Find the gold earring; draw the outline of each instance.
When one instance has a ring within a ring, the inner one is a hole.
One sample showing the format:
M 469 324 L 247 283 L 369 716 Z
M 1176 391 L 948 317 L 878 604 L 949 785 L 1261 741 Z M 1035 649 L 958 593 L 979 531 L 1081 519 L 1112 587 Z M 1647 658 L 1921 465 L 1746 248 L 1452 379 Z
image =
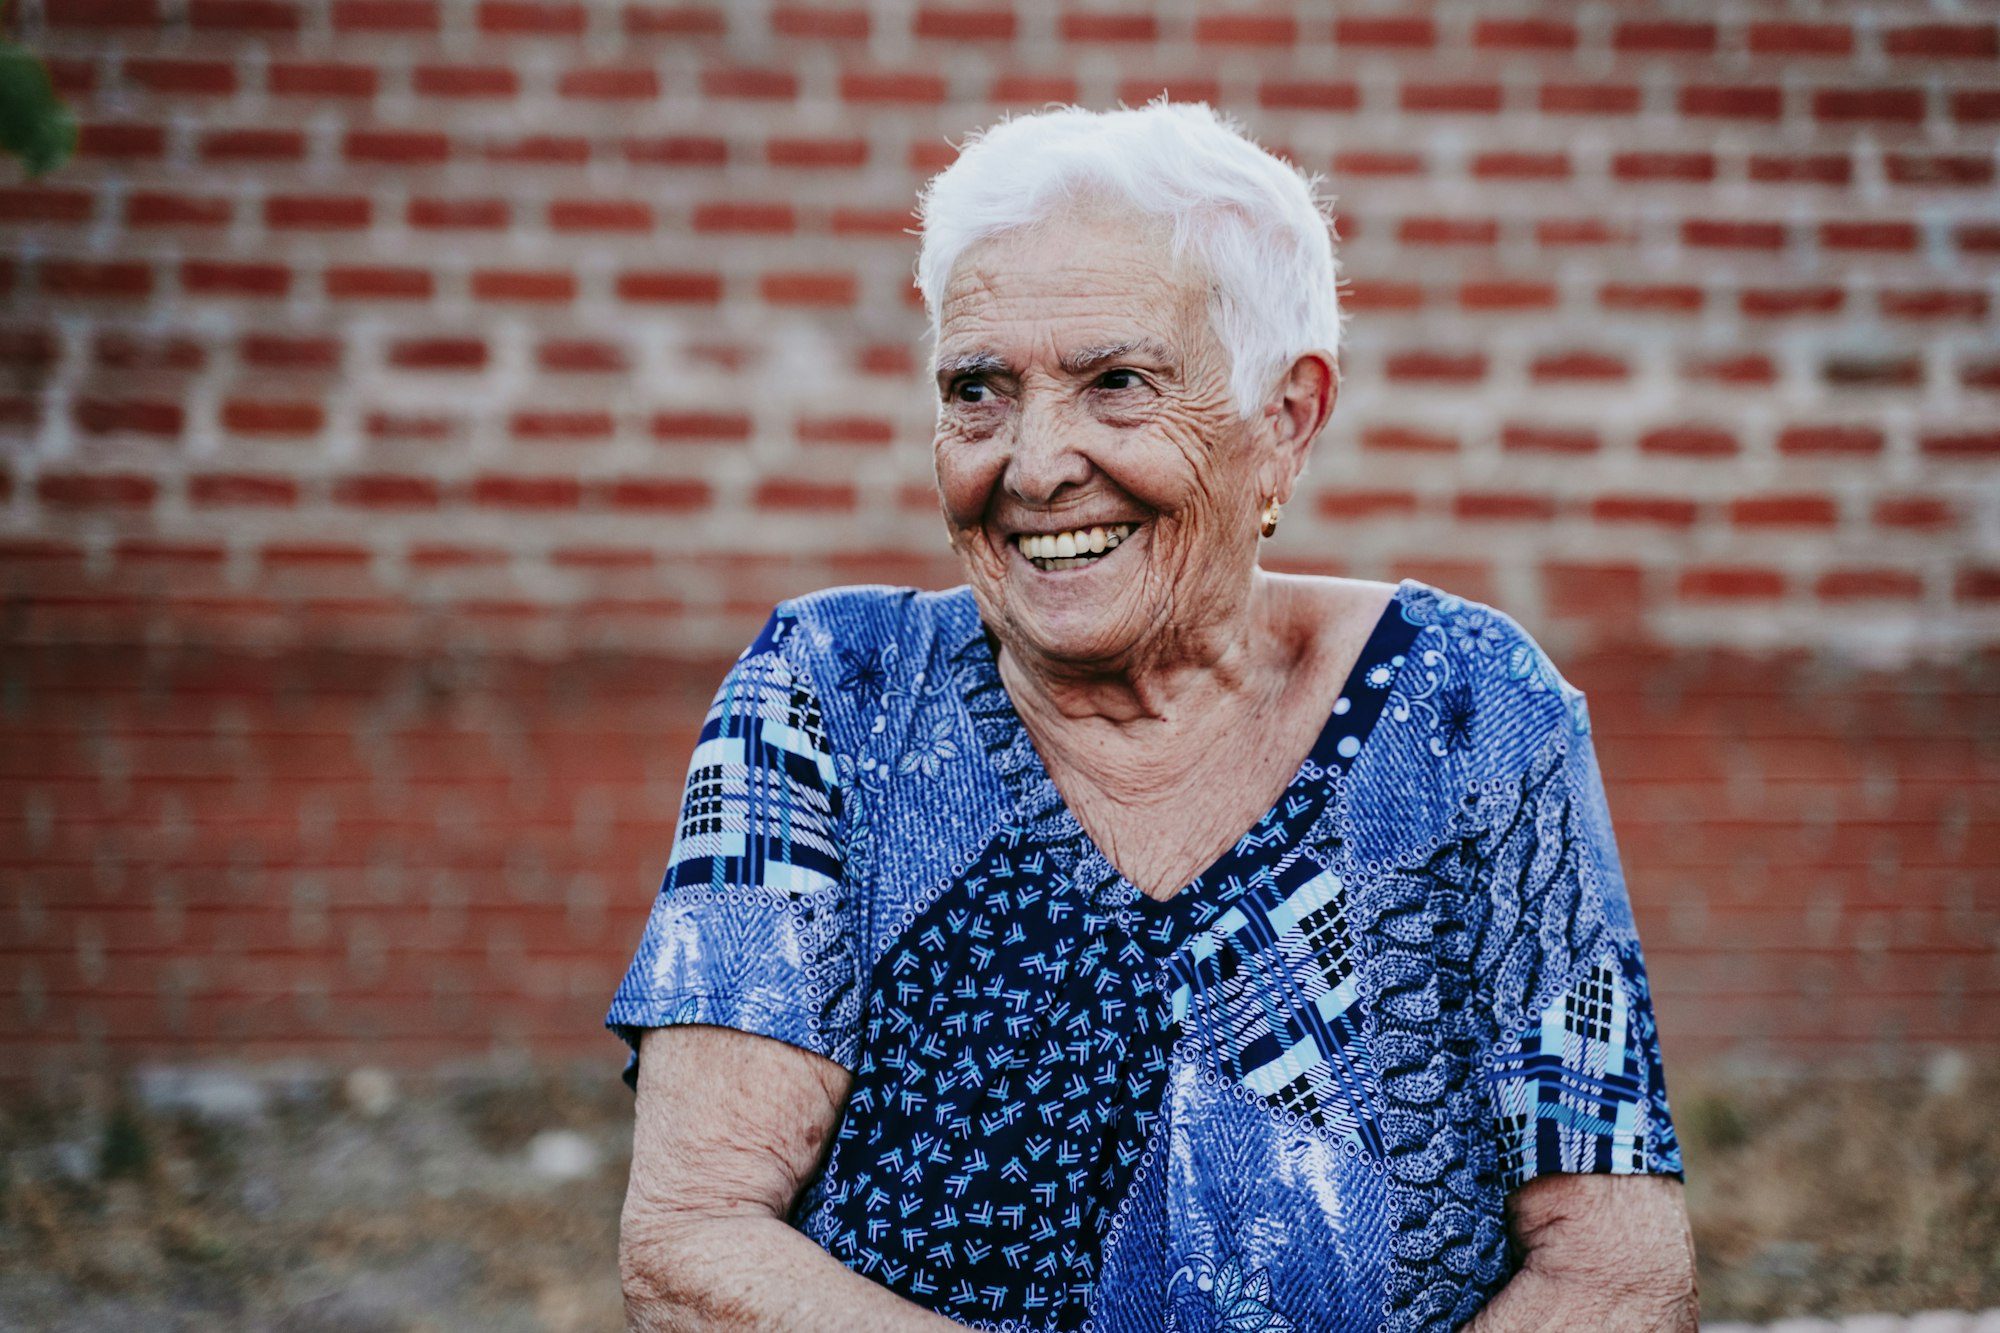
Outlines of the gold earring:
M 1279 501 L 1273 496 L 1263 512 L 1261 532 L 1264 537 L 1268 538 L 1274 535 L 1278 525 L 1281 509 Z

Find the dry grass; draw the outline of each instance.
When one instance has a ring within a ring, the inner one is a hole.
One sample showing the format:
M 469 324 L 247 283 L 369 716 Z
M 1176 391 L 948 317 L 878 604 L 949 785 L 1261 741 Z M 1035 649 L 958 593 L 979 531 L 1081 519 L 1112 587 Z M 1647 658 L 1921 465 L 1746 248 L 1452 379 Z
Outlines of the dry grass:
M 16 1104 L 0 1112 L 0 1325 L 57 1329 L 123 1326 L 329 1330 L 609 1330 L 621 1326 L 614 1250 L 630 1117 L 630 1096 L 599 1067 L 580 1077 L 546 1076 L 406 1089 L 389 1109 L 371 1117 L 344 1103 L 336 1086 L 291 1094 L 234 1126 L 134 1108 L 130 1103 Z M 2000 1306 L 2000 1062 L 1951 1080 L 1725 1082 L 1688 1077 L 1672 1089 L 1686 1156 L 1707 1315 L 1729 1318 Z M 568 1182 L 539 1178 L 527 1163 L 533 1136 L 554 1127 L 581 1132 L 600 1154 L 595 1172 Z

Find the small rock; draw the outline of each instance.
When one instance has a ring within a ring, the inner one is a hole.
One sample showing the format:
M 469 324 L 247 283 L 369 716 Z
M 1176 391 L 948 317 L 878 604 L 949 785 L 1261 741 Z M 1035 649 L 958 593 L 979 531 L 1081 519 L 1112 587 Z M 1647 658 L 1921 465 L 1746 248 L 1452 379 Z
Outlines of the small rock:
M 600 1154 L 594 1144 L 582 1134 L 568 1130 L 548 1130 L 537 1134 L 529 1143 L 527 1152 L 529 1169 L 536 1175 L 551 1181 L 569 1181 L 587 1178 L 595 1174 L 600 1162 Z
M 371 1119 L 380 1117 L 392 1108 L 396 1100 L 397 1093 L 394 1078 L 386 1071 L 373 1067 L 360 1067 L 349 1073 L 344 1084 L 344 1094 L 349 1105 L 359 1113 Z
M 157 1113 L 186 1113 L 205 1121 L 240 1125 L 262 1119 L 266 1108 L 266 1094 L 260 1085 L 241 1072 L 227 1068 L 158 1066 L 139 1071 L 136 1081 L 139 1099 L 148 1110 Z

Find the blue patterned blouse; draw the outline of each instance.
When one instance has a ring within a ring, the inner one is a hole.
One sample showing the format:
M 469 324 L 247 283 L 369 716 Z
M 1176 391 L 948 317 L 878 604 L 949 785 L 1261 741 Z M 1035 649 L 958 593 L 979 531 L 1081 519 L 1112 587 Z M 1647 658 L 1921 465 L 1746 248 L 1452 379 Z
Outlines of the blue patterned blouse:
M 1453 1329 L 1471 1317 L 1512 1275 L 1503 1210 L 1506 1192 L 1542 1172 L 1681 1173 L 1644 970 L 1582 697 L 1515 620 L 1489 606 L 1405 579 L 1375 627 L 1308 759 L 1259 823 L 1177 896 L 1161 903 L 1122 878 L 1064 804 L 1001 684 L 993 641 L 969 592 L 841 587 L 782 603 L 721 685 L 694 753 L 670 868 L 606 1023 L 635 1046 L 642 1028 L 684 1023 L 724 1024 L 820 1053 L 853 1073 L 853 1089 L 824 1169 L 802 1195 L 792 1222 L 847 1265 L 919 1304 L 980 1329 L 1118 1332 Z

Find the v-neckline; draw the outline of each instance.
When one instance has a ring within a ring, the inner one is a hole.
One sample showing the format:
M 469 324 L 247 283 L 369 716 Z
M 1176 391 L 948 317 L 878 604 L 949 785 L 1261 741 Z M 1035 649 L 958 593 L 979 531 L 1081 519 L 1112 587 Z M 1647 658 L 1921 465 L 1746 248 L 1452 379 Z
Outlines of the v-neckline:
M 1323 808 L 1331 793 L 1330 775 L 1351 770 L 1385 705 L 1406 651 L 1420 627 L 1400 614 L 1419 582 L 1401 579 L 1376 620 L 1306 758 L 1260 817 L 1169 898 L 1159 899 L 1145 893 L 1110 860 L 1061 795 L 999 675 L 997 638 L 975 611 L 965 658 L 974 678 L 967 682 L 967 700 L 975 725 L 1015 799 L 1016 819 L 1072 847 L 1076 854 L 1071 874 L 1088 895 L 1114 909 L 1128 909 L 1149 919 L 1160 944 L 1176 947 L 1190 925 L 1207 921 L 1228 905 L 1217 894 L 1241 887 L 1243 876 L 1235 867 L 1246 851 L 1262 849 L 1282 827 L 1294 836 Z

